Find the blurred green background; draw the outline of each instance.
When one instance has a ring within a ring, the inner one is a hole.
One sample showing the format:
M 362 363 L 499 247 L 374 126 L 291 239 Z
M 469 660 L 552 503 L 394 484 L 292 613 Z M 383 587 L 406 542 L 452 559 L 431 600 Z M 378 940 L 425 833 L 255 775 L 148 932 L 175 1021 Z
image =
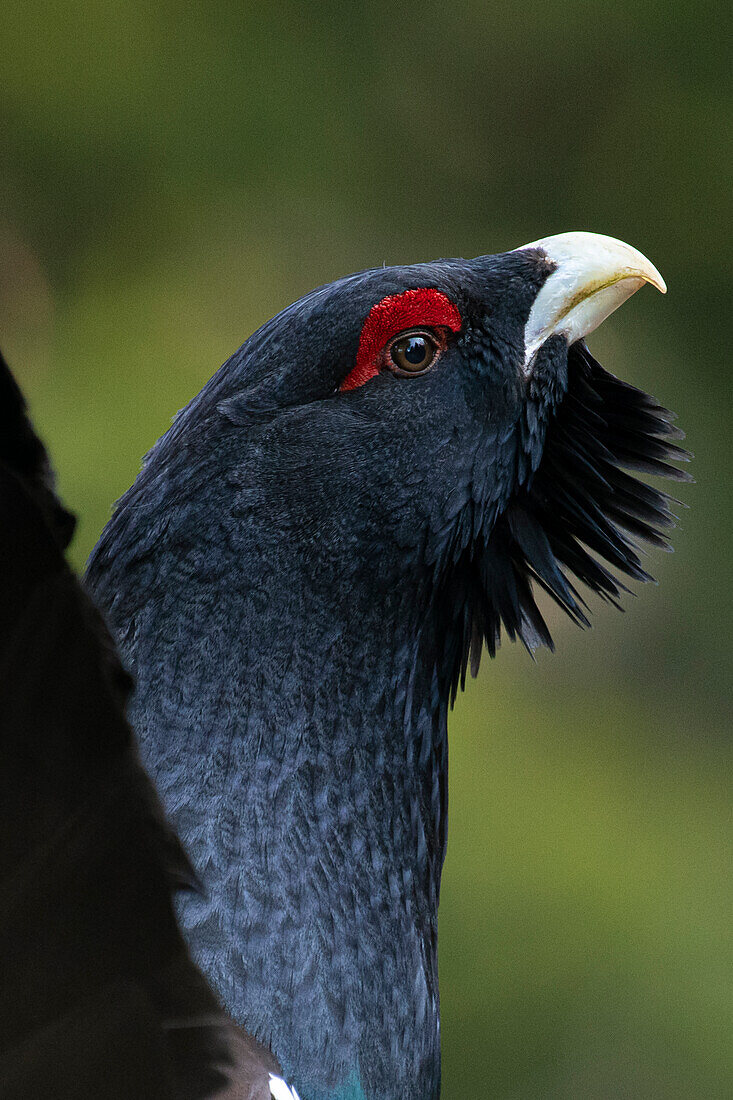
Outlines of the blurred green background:
M 441 916 L 445 1098 L 721 1098 L 733 1096 L 733 984 L 730 694 L 731 154 L 729 7 L 710 3 L 554 0 L 294 5 L 234 2 L 6 0 L 0 11 L 0 338 L 60 470 L 62 494 L 82 518 L 73 558 L 81 566 L 116 498 L 135 476 L 141 456 L 223 359 L 261 322 L 313 286 L 364 266 L 499 251 L 560 230 L 589 229 L 617 235 L 647 252 L 669 282 L 667 299 L 645 289 L 590 339 L 602 363 L 676 409 L 696 457 L 674 556 L 651 555 L 660 582 L 627 602 L 626 616 L 599 608 L 590 634 L 556 620 L 557 654 L 530 658 L 507 646 L 457 703 L 451 730 L 451 826 Z

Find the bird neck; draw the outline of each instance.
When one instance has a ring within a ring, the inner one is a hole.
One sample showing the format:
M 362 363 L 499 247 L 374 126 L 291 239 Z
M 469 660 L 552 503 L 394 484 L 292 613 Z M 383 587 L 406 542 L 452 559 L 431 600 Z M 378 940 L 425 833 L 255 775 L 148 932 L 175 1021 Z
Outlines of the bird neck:
M 255 589 L 248 581 L 233 600 L 231 574 L 221 590 L 222 578 L 187 578 L 185 601 L 160 602 L 117 624 L 125 653 L 138 678 L 132 713 L 145 761 L 203 881 L 204 893 L 183 896 L 180 918 L 194 956 L 235 1018 L 272 1048 L 290 1082 L 309 1100 L 430 1100 L 439 1090 L 439 1014 L 436 943 L 439 884 L 445 844 L 447 768 L 446 707 L 437 677 L 434 644 L 418 592 L 400 593 L 391 586 L 346 585 L 335 602 L 331 583 L 319 589 L 297 581 Z

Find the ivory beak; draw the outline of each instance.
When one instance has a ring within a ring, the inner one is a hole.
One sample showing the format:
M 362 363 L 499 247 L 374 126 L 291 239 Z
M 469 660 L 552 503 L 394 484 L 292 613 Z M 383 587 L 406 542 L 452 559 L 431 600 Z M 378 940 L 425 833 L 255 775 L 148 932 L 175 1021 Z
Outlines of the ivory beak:
M 658 270 L 643 254 L 631 246 L 614 238 L 589 232 L 570 232 L 541 239 L 526 245 L 516 251 L 528 249 L 541 250 L 556 267 L 541 288 L 533 305 L 525 329 L 525 374 L 537 351 L 550 336 L 557 334 L 564 336 L 570 344 L 586 336 L 596 328 L 616 309 L 647 282 L 666 294 L 666 285 Z

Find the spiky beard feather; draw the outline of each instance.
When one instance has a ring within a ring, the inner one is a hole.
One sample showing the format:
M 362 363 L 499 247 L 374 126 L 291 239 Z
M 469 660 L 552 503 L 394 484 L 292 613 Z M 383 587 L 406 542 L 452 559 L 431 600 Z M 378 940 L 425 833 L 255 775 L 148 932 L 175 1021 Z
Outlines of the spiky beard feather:
M 580 341 L 569 348 L 567 392 L 550 415 L 540 463 L 494 524 L 486 544 L 475 543 L 463 562 L 461 586 L 465 598 L 452 606 L 460 616 L 447 657 L 453 699 L 469 668 L 476 675 L 484 643 L 492 657 L 499 646 L 502 624 L 510 640 L 520 639 L 530 652 L 543 645 L 554 649 L 550 632 L 535 599 L 538 585 L 581 627 L 589 626 L 588 606 L 573 582 L 578 581 L 618 608 L 620 593 L 630 591 L 610 569 L 643 583 L 652 579 L 641 565 L 639 541 L 669 549 L 665 533 L 676 524 L 670 505 L 679 502 L 631 475 L 627 470 L 684 481 L 692 480 L 669 461 L 686 461 L 690 455 L 670 441 L 684 436 L 673 424 L 674 416 L 650 396 L 605 371 Z

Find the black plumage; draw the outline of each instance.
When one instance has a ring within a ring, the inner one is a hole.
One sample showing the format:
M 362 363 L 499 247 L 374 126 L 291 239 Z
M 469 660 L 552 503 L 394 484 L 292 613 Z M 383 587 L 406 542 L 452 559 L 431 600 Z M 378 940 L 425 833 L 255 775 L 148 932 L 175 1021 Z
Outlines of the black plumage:
M 440 1084 L 436 909 L 446 842 L 447 716 L 450 702 L 486 646 L 493 656 L 503 631 L 532 649 L 553 642 L 534 593 L 543 589 L 579 625 L 589 623 L 583 587 L 618 605 L 626 579 L 645 581 L 638 541 L 665 546 L 674 502 L 632 473 L 683 477 L 672 463 L 687 457 L 676 445 L 671 413 L 599 367 L 580 337 L 646 280 L 664 288 L 658 273 L 627 246 L 577 233 L 505 254 L 364 272 L 314 291 L 256 332 L 181 414 L 151 452 L 136 483 L 124 496 L 90 560 L 88 582 L 136 682 L 129 710 L 143 757 L 204 889 L 178 893 L 177 910 L 190 950 L 232 1018 L 273 1054 L 304 1100 L 435 1100 Z
M 499 642 L 502 624 L 510 639 L 520 638 L 530 651 L 542 645 L 554 648 L 551 634 L 536 603 L 533 585 L 540 586 L 578 626 L 590 626 L 587 603 L 568 576 L 573 576 L 589 590 L 618 607 L 621 593 L 629 590 L 608 567 L 636 581 L 647 582 L 653 579 L 641 564 L 639 542 L 669 550 L 667 534 L 677 518 L 669 506 L 679 502 L 636 478 L 628 470 L 683 481 L 690 477 L 671 463 L 688 460 L 689 454 L 670 440 L 684 437 L 674 425 L 675 416 L 645 393 L 611 375 L 600 366 L 583 342 L 576 342 L 567 353 L 567 388 L 548 423 L 539 460 L 488 535 L 486 548 L 479 541 L 471 553 L 474 561 L 491 563 L 477 589 L 485 598 L 479 597 L 464 637 L 460 679 L 464 684 L 469 648 L 474 637 L 473 672 L 477 672 L 482 638 L 492 656 Z M 525 407 L 523 430 L 532 456 L 532 437 L 542 413 L 543 393 L 535 380 Z
M 74 521 L 55 495 L 47 456 L 27 418 L 22 396 L 0 356 L 0 808 L 0 1097 L 4 1100 L 196 1100 L 216 1094 L 230 1100 L 269 1098 L 268 1071 L 277 1071 L 276 1061 L 230 1023 L 188 954 L 174 919 L 173 890 L 196 885 L 187 857 L 165 820 L 150 780 L 143 771 L 124 712 L 131 684 L 97 611 L 62 558 Z

